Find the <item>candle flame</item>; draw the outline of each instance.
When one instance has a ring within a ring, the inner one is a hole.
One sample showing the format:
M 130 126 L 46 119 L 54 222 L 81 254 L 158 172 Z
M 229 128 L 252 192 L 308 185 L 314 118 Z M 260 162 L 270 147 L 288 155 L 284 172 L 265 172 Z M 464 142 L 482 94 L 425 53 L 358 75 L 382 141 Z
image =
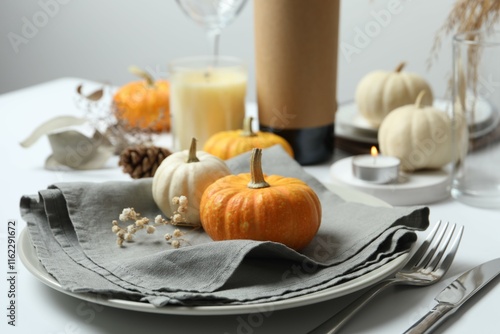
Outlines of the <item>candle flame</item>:
M 374 146 L 372 146 L 371 149 L 371 156 L 376 157 L 378 156 L 378 151 L 376 147 Z

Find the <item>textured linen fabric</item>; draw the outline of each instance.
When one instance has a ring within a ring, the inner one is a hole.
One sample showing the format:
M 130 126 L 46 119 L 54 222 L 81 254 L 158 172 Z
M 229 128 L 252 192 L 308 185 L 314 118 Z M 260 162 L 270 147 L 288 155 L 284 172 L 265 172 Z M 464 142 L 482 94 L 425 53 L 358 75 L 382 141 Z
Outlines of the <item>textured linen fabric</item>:
M 263 173 L 281 175 L 300 178 L 311 186 L 319 196 L 323 210 L 321 227 L 312 242 L 299 253 L 279 243 L 238 240 L 213 242 L 202 230 L 183 229 L 188 233 L 183 237 L 190 242 L 175 250 L 163 238 L 163 234 L 173 232 L 174 226 L 160 226 L 154 234 L 149 235 L 142 230 L 137 232 L 133 242 L 125 242 L 123 247 L 116 246 L 116 236 L 111 230 L 111 222 L 117 219 L 123 208 L 134 207 L 141 215 L 152 219 L 161 213 L 153 201 L 151 192 L 152 178 L 121 182 L 83 183 L 60 183 L 40 191 L 37 196 L 24 196 L 21 200 L 22 218 L 27 221 L 29 233 L 39 259 L 46 269 L 65 289 L 75 292 L 95 292 L 110 297 L 147 301 L 157 306 L 172 305 L 211 305 L 257 303 L 280 300 L 306 294 L 324 289 L 366 274 L 408 251 L 416 238 L 415 230 L 425 230 L 428 226 L 429 210 L 425 207 L 377 207 L 345 201 L 335 194 L 306 172 L 278 146 L 263 150 Z M 249 153 L 226 161 L 234 174 L 249 172 Z

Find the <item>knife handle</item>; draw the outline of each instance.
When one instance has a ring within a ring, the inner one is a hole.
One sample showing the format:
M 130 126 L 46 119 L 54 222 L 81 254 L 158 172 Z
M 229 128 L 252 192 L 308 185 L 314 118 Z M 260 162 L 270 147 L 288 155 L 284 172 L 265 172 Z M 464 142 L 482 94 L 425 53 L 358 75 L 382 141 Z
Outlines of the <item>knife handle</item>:
M 454 308 L 450 305 L 442 304 L 438 304 L 405 332 L 403 334 L 421 334 L 430 333 L 436 328 L 445 320 L 446 316 L 451 314 L 450 311 Z

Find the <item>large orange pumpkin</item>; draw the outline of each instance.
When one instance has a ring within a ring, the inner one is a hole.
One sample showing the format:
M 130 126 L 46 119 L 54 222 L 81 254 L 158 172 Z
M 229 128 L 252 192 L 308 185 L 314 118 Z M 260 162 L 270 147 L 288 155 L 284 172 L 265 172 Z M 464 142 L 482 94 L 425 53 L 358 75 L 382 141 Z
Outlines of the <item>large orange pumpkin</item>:
M 270 132 L 253 132 L 251 126 L 253 118 L 249 117 L 244 120 L 243 129 L 218 132 L 210 137 L 205 144 L 203 150 L 224 160 L 228 159 L 245 152 L 250 151 L 254 148 L 266 148 L 277 144 L 281 145 L 286 152 L 293 158 L 294 154 L 293 150 L 289 143 L 282 137 Z
M 170 91 L 169 82 L 165 80 L 160 80 L 154 81 L 152 77 L 146 72 L 133 67 L 131 71 L 145 80 L 131 82 L 119 88 L 113 98 L 114 109 L 117 119 L 124 121 L 129 128 L 138 128 L 142 130 L 151 130 L 157 132 L 170 131 L 170 112 L 169 101 Z
M 214 240 L 247 239 L 266 241 L 272 241 L 282 243 L 293 249 L 298 250 L 302 249 L 313 239 L 319 228 L 322 214 L 321 204 L 317 195 L 306 183 L 296 178 L 285 177 L 277 175 L 271 175 L 264 178 L 261 166 L 261 149 L 253 149 L 251 161 L 251 172 L 237 175 L 228 175 L 214 182 L 204 191 L 200 204 L 200 217 L 202 226 L 208 235 Z

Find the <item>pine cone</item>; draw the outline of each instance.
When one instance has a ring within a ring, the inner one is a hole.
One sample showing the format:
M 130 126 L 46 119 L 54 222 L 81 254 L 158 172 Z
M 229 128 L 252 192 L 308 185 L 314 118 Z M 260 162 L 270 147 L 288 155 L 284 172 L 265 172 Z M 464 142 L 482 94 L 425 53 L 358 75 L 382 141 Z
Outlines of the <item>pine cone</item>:
M 165 158 L 172 153 L 166 148 L 155 146 L 137 145 L 126 148 L 120 155 L 119 166 L 122 166 L 123 173 L 128 173 L 131 177 L 135 179 L 149 177 L 153 177 L 158 167 Z

